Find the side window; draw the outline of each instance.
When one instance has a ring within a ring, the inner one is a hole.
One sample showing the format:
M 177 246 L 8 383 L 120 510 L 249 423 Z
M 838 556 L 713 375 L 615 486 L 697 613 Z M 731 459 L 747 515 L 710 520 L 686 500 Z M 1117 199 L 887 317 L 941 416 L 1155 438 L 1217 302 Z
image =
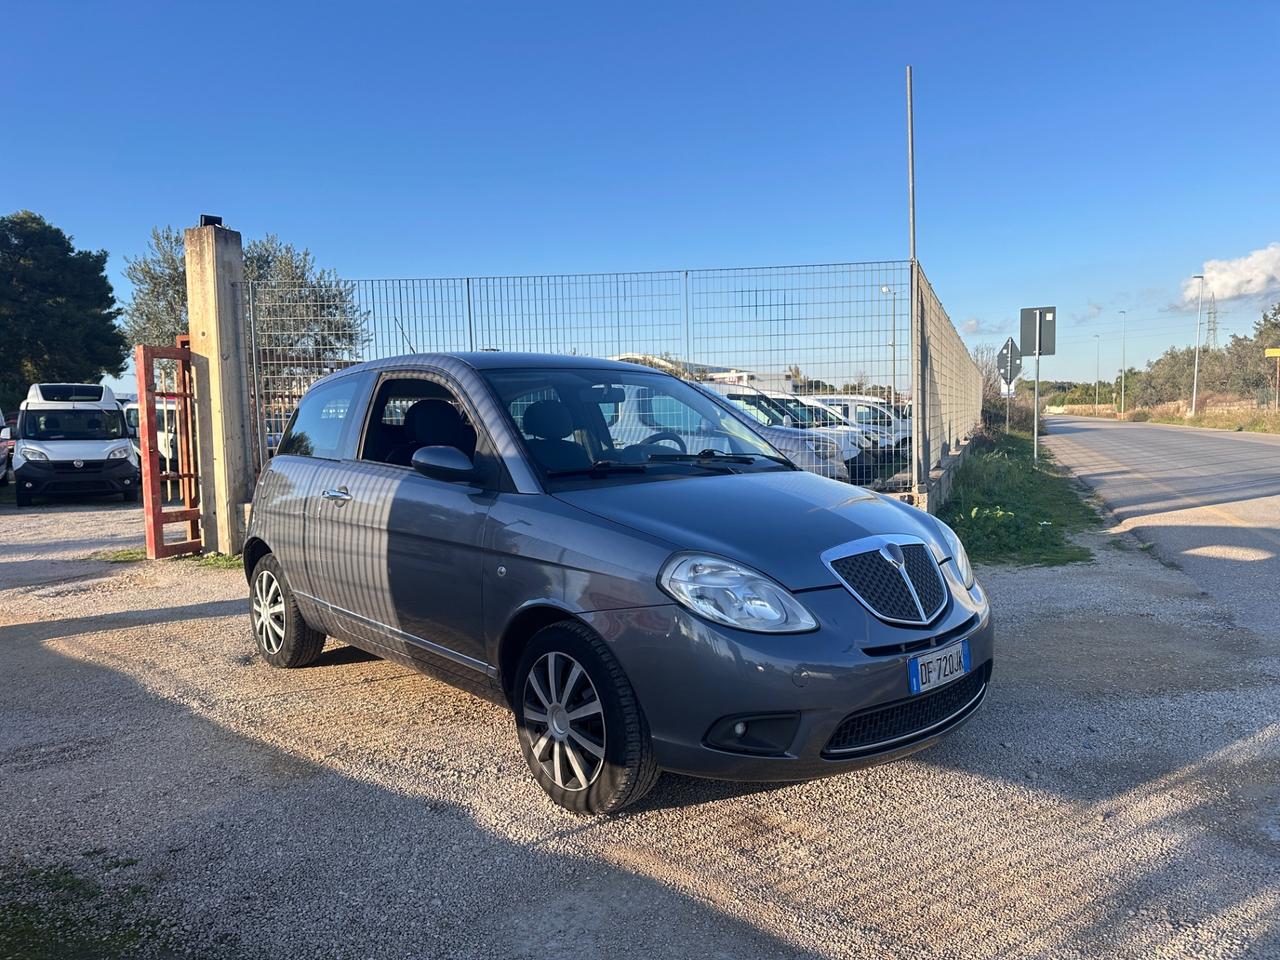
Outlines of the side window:
M 432 445 L 454 446 L 473 458 L 476 450 L 476 432 L 464 407 L 447 387 L 427 377 L 402 377 L 383 381 L 374 398 L 360 452 L 360 459 L 410 467 L 413 454 L 420 447 Z
M 354 403 L 356 392 L 361 381 L 357 376 L 344 376 L 336 381 L 311 391 L 304 397 L 278 449 L 277 454 L 334 459 L 339 458 L 343 431 Z

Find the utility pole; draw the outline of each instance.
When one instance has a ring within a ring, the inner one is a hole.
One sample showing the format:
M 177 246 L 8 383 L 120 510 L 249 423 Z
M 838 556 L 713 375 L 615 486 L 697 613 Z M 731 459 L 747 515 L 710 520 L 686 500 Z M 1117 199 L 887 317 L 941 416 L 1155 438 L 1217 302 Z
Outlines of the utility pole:
M 1101 339 L 1099 334 L 1093 334 L 1097 344 L 1097 351 L 1095 377 L 1095 417 L 1099 416 L 1099 399 L 1100 377 L 1100 351 Z
M 1121 379 L 1120 414 L 1123 415 L 1125 411 L 1125 385 L 1126 369 L 1127 365 L 1126 360 L 1125 339 L 1126 311 L 1122 310 L 1120 311 L 1122 327 L 1122 354 Z
M 1203 307 L 1204 275 L 1196 275 L 1191 278 L 1200 280 L 1198 302 L 1195 353 L 1193 379 L 1193 391 L 1191 407 L 1191 416 L 1195 415 L 1197 406 L 1198 390 L 1198 377 L 1200 357 L 1202 307 Z

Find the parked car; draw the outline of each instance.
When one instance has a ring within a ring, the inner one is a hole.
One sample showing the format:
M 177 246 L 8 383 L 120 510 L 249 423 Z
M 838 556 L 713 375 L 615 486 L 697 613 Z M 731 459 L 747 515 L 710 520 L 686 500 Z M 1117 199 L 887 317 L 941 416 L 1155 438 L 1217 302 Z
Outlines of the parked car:
M 21 507 L 29 505 L 34 497 L 63 494 L 119 494 L 127 501 L 139 500 L 140 471 L 123 413 L 109 387 L 94 384 L 33 383 L 19 410 L 13 456 L 16 504 Z
M 880 431 L 889 437 L 895 450 L 902 454 L 910 449 L 912 433 L 911 413 L 908 405 L 893 403 L 870 396 L 833 394 L 835 395 L 818 395 L 813 398 L 840 413 L 847 419 L 860 426 L 867 425 Z
M 166 473 L 178 470 L 178 430 L 177 425 L 178 409 L 176 400 L 163 398 L 156 401 L 156 442 L 160 471 Z M 141 426 L 139 405 L 137 401 L 130 401 L 122 404 L 128 430 L 135 453 L 141 463 L 142 456 L 140 432 Z
M 736 399 L 745 392 L 741 386 L 714 382 L 699 382 L 694 385 L 714 400 L 728 407 L 733 414 L 744 421 L 802 469 L 830 479 L 849 482 L 851 478 L 844 451 L 835 439 L 792 424 L 784 411 L 769 404 L 759 406 Z M 744 388 L 754 394 L 760 393 L 752 388 Z
M 417 355 L 359 364 L 318 381 L 303 398 L 256 487 L 244 556 L 254 636 L 261 656 L 275 667 L 299 667 L 316 661 L 329 635 L 510 705 L 520 747 L 535 780 L 557 804 L 585 814 L 614 812 L 643 797 L 661 770 L 736 780 L 786 781 L 826 776 L 921 750 L 968 719 L 985 699 L 993 663 L 993 629 L 987 601 L 956 535 L 939 520 L 902 503 L 800 470 L 744 421 L 689 382 L 636 365 L 584 358 L 485 352 Z M 660 408 L 674 426 L 639 437 L 617 407 L 634 402 Z
M 743 412 L 767 427 L 801 430 L 809 438 L 821 437 L 838 445 L 840 458 L 851 480 L 856 481 L 864 477 L 866 464 L 862 462 L 862 454 L 865 447 L 862 434 L 854 429 L 828 429 L 820 425 L 805 406 L 780 393 L 767 393 L 751 385 L 713 382 L 702 385 L 721 395 Z
M 891 434 L 880 426 L 869 422 L 860 424 L 854 423 L 838 410 L 821 402 L 817 398 L 807 395 L 796 395 L 795 399 L 809 408 L 816 422 L 820 425 L 830 427 L 845 427 L 857 430 L 864 438 L 864 444 L 871 454 L 877 457 L 884 453 L 892 451 L 894 444 Z
M 12 427 L 0 409 L 0 487 L 9 484 L 9 478 L 12 452 Z

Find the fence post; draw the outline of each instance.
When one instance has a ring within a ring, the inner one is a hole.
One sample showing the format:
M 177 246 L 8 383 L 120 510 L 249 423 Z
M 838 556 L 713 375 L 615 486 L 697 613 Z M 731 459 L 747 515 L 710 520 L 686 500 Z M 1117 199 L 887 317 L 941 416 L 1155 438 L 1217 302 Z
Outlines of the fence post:
M 927 322 L 923 304 L 918 262 L 913 258 L 910 262 L 911 308 L 910 323 L 913 390 L 912 395 L 912 490 L 916 497 L 916 505 L 924 509 L 927 504 L 930 463 L 928 428 L 929 408 Z
M 198 458 L 204 549 L 229 555 L 241 552 L 244 539 L 244 511 L 252 493 L 253 469 L 247 424 L 250 418 L 245 371 L 243 313 L 237 301 L 243 280 L 243 259 L 240 233 L 217 225 L 188 228 L 184 235 L 187 280 L 190 341 L 196 395 Z

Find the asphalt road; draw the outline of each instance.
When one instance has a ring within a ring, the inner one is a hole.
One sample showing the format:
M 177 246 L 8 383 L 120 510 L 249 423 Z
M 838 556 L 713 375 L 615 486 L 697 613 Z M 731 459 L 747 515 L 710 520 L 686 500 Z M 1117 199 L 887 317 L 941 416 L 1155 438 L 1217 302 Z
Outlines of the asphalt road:
M 1207 592 L 1261 634 L 1280 640 L 1280 436 L 1076 417 L 1050 417 L 1045 442 L 1057 459 L 1096 491 L 1127 529 L 1153 545 L 1157 557 L 1181 567 Z

